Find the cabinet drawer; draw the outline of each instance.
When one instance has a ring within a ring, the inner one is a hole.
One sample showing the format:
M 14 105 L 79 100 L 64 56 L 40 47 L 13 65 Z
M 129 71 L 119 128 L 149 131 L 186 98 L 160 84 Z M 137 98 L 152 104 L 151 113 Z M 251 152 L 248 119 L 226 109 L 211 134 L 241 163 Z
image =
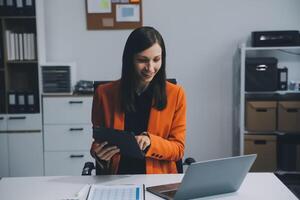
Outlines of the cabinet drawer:
M 73 151 L 84 150 L 88 151 L 90 148 L 92 141 L 92 129 L 90 125 L 45 125 L 44 128 L 44 137 L 45 151 Z
M 43 103 L 44 123 L 47 124 L 70 124 L 87 123 L 91 123 L 92 97 L 44 97 L 43 99 Z
M 25 130 L 26 131 L 33 130 L 37 130 L 41 131 L 42 129 L 42 125 L 41 114 L 15 114 L 13 115 L 7 115 L 7 130 L 10 131 L 21 131 Z
M 90 155 L 89 151 L 77 152 L 73 152 L 69 151 L 71 152 L 45 152 L 45 175 L 48 176 L 54 176 L 67 175 L 80 176 L 85 162 L 91 161 L 93 162 L 94 160 Z

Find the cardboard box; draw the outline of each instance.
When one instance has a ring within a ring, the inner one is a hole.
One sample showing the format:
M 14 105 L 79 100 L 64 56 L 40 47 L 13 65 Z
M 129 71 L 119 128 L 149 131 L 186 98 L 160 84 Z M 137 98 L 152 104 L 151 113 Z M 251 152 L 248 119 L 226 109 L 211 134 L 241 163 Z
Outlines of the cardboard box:
M 277 102 L 275 101 L 247 101 L 246 104 L 246 119 L 245 117 L 246 123 L 245 121 L 246 126 L 246 130 L 251 131 L 263 131 L 268 132 L 277 130 L 276 129 L 276 116 Z
M 257 157 L 250 171 L 257 172 L 274 172 L 277 168 L 277 137 L 274 135 L 252 135 L 246 134 L 245 137 L 244 154 L 257 154 Z
M 278 130 L 284 132 L 300 132 L 300 101 L 279 101 L 278 104 Z

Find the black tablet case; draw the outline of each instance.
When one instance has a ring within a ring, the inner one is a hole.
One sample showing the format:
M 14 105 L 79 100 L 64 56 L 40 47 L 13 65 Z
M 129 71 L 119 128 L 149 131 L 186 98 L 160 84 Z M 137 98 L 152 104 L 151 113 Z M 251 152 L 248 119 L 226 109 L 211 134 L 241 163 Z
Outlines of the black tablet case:
M 117 146 L 120 150 L 121 155 L 124 155 L 135 158 L 140 158 L 140 159 L 144 158 L 145 154 L 142 150 L 141 151 L 135 137 L 134 133 L 126 131 L 124 131 L 108 128 L 100 127 L 96 127 L 98 128 L 93 128 L 93 137 L 95 141 L 102 142 L 107 141 L 109 146 Z

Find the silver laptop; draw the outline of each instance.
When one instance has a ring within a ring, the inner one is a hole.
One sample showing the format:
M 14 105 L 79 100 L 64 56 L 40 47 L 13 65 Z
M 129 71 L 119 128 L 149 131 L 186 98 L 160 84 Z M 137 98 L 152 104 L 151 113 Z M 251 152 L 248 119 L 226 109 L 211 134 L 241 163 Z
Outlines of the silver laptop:
M 180 200 L 196 198 L 213 195 L 234 192 L 238 190 L 253 163 L 256 158 L 256 154 L 218 159 L 200 162 L 192 163 L 188 168 L 185 173 L 181 183 L 170 184 L 147 187 L 147 191 L 157 195 L 165 199 L 171 200 Z

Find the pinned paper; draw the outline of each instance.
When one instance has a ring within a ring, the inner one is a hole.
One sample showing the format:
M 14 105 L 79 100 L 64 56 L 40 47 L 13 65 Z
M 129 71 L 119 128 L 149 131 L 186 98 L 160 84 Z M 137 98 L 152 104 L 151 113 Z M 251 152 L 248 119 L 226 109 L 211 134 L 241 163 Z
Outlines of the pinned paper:
M 111 13 L 111 0 L 87 0 L 88 13 Z
M 119 22 L 139 22 L 140 20 L 140 7 L 139 5 L 125 4 L 127 5 L 119 4 L 117 5 L 116 6 L 116 21 Z
M 113 18 L 104 18 L 103 17 L 102 22 L 103 27 L 113 27 L 114 26 L 114 22 Z

